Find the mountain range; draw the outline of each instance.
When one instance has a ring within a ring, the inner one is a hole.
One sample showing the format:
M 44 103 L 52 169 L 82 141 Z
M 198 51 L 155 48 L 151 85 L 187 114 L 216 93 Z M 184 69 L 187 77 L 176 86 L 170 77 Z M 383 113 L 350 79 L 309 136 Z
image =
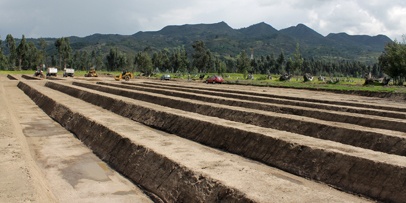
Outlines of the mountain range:
M 384 35 L 371 36 L 365 35 L 351 35 L 344 33 L 332 33 L 324 36 L 303 24 L 298 25 L 279 30 L 275 29 L 270 25 L 263 22 L 239 29 L 234 29 L 224 22 L 211 24 L 200 24 L 170 25 L 165 27 L 158 31 L 138 32 L 132 35 L 102 34 L 94 34 L 83 38 L 77 37 L 70 37 L 71 46 L 73 50 L 84 50 L 91 51 L 95 49 L 100 49 L 102 53 L 106 53 L 112 48 L 116 48 L 123 52 L 131 54 L 147 49 L 152 50 L 160 50 L 166 48 L 172 48 L 184 46 L 190 56 L 193 52 L 192 44 L 198 40 L 203 41 L 208 49 L 213 53 L 219 56 L 236 56 L 244 50 L 249 54 L 252 49 L 255 57 L 269 55 L 273 54 L 276 58 L 281 52 L 288 56 L 292 54 L 295 50 L 298 44 L 303 58 L 320 58 L 344 60 L 356 60 L 364 62 L 375 62 L 384 49 L 385 45 L 393 40 Z M 50 43 L 49 51 L 54 51 L 53 44 L 56 39 L 46 38 Z

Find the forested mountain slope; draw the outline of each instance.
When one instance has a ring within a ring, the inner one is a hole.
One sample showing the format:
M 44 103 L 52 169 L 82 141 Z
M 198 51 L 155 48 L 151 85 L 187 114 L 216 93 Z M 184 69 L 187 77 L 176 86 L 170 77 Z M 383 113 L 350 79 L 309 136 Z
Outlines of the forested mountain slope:
M 94 34 L 83 38 L 77 37 L 69 37 L 73 51 L 81 50 L 90 52 L 96 50 L 106 54 L 112 47 L 126 53 L 131 54 L 147 49 L 152 50 L 161 50 L 165 48 L 171 48 L 184 46 L 190 56 L 193 52 L 192 43 L 198 40 L 203 41 L 208 49 L 213 53 L 219 56 L 235 56 L 245 50 L 249 55 L 252 49 L 255 56 L 268 55 L 272 54 L 276 56 L 282 52 L 288 56 L 294 52 L 297 45 L 299 45 L 302 56 L 306 58 L 329 58 L 349 60 L 358 60 L 364 62 L 376 62 L 377 58 L 382 52 L 386 43 L 393 41 L 386 36 L 382 35 L 375 36 L 357 35 L 349 35 L 345 33 L 330 34 L 326 36 L 320 34 L 303 24 L 299 24 L 285 29 L 277 30 L 270 25 L 263 22 L 244 28 L 238 29 L 234 29 L 224 22 L 210 24 L 200 24 L 170 25 L 165 27 L 158 31 L 138 32 L 132 35 L 102 34 Z M 54 46 L 55 39 L 47 38 L 48 46 L 47 52 L 50 54 L 57 52 Z M 39 39 L 30 39 L 28 40 L 39 41 Z

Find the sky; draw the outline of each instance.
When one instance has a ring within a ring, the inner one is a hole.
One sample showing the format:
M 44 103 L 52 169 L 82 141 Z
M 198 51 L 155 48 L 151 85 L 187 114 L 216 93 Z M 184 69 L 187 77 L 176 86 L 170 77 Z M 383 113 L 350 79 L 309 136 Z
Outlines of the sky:
M 325 36 L 331 33 L 345 32 L 351 35 L 369 35 L 374 36 L 380 34 L 388 35 L 392 40 L 403 41 L 403 36 L 406 32 L 406 0 L 393 0 L 389 1 L 379 0 L 143 0 L 116 0 L 112 1 L 104 0 L 0 0 L 0 39 L 4 40 L 9 33 L 15 38 L 19 38 L 23 35 L 27 38 L 51 37 L 56 38 L 73 36 L 84 37 L 97 33 L 104 34 L 110 34 L 131 35 L 140 31 L 157 31 L 168 25 L 201 24 L 199 23 L 209 24 L 224 21 L 231 27 L 237 29 L 264 22 L 279 30 L 302 23 Z

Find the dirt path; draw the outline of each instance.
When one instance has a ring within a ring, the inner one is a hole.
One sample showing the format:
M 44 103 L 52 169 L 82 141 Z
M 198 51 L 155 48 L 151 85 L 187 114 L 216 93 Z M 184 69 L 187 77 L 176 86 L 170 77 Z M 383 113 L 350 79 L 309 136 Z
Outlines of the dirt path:
M 0 106 L 2 106 L 2 110 L 0 112 L 0 161 L 0 173 L 2 178 L 0 180 L 0 202 L 54 202 L 55 198 L 49 190 L 46 183 L 43 182 L 44 178 L 32 158 L 20 124 L 13 111 L 17 108 L 7 97 L 15 94 L 19 91 L 16 87 L 17 81 L 10 81 L 4 77 L 0 77 Z
M 0 76 L 0 104 L 3 108 L 0 113 L 0 202 L 120 202 L 152 202 L 139 188 L 116 172 L 98 158 L 72 134 L 50 118 L 42 111 L 16 86 L 18 82 L 9 80 L 4 76 Z

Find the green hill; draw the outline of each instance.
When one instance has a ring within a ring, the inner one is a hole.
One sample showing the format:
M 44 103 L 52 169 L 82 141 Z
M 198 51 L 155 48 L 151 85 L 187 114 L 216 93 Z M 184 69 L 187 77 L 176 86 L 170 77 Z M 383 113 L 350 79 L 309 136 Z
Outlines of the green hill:
M 378 57 L 382 52 L 386 43 L 393 41 L 386 36 L 382 35 L 375 36 L 357 35 L 349 35 L 345 33 L 330 34 L 326 36 L 320 34 L 303 24 L 300 24 L 284 29 L 278 31 L 270 25 L 263 22 L 244 28 L 238 29 L 234 29 L 224 22 L 214 23 L 215 24 L 171 25 L 167 26 L 158 31 L 139 32 L 132 35 L 102 34 L 94 34 L 83 38 L 77 37 L 70 37 L 70 41 L 73 51 L 80 50 L 85 50 L 90 52 L 93 50 L 98 50 L 103 53 L 107 54 L 110 48 L 116 48 L 128 54 L 134 54 L 147 48 L 154 51 L 169 48 L 184 46 L 190 56 L 193 52 L 192 47 L 193 42 L 197 40 L 203 40 L 207 47 L 213 54 L 224 56 L 235 56 L 244 50 L 248 53 L 253 48 L 255 56 L 266 55 L 272 54 L 277 55 L 283 51 L 288 56 L 294 52 L 297 43 L 299 43 L 302 55 L 306 58 L 330 58 L 348 60 L 356 60 L 367 62 L 375 63 Z M 53 43 L 57 39 L 47 38 L 48 46 L 47 53 L 52 54 L 56 52 Z M 29 39 L 35 41 L 40 41 L 37 39 Z

